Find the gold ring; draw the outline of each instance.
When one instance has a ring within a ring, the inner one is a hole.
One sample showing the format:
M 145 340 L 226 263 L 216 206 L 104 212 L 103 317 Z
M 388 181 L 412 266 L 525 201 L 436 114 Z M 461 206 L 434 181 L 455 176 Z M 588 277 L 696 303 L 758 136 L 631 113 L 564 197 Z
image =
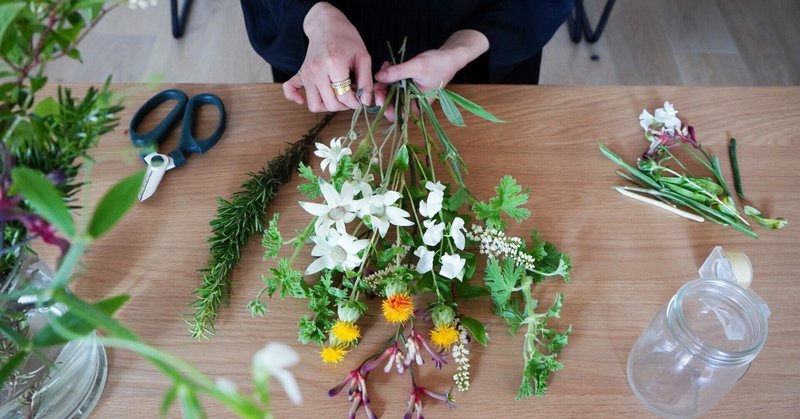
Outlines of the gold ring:
M 349 78 L 347 79 L 331 83 L 331 87 L 334 89 L 341 88 L 349 87 L 351 85 L 351 81 Z
M 349 84 L 342 87 L 334 87 L 333 89 L 336 95 L 337 96 L 341 96 L 351 91 L 351 88 Z

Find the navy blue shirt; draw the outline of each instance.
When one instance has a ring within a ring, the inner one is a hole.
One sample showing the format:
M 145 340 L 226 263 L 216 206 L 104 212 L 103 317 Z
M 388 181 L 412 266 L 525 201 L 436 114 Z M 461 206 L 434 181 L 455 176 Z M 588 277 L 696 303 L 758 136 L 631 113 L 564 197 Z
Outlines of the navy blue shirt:
M 373 70 L 377 71 L 383 61 L 391 61 L 387 42 L 397 49 L 407 37 L 405 58 L 410 58 L 426 50 L 440 47 L 453 32 L 464 29 L 474 29 L 484 34 L 489 40 L 489 51 L 465 69 L 466 77 L 456 78 L 453 82 L 498 82 L 524 62 L 537 55 L 574 7 L 574 0 L 395 0 L 389 1 L 367 0 L 327 0 L 346 16 L 359 32 L 372 58 Z M 307 41 L 301 25 L 308 11 L 318 0 L 241 0 L 247 32 L 252 46 L 270 65 L 284 73 L 293 74 L 298 72 L 304 59 Z

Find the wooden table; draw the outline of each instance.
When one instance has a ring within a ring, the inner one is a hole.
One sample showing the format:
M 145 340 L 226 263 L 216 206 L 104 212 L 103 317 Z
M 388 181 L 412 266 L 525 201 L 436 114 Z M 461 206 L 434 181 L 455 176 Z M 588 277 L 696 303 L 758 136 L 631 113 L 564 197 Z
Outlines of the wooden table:
M 486 198 L 504 172 L 531 188 L 531 219 L 512 230 L 524 235 L 533 227 L 571 255 L 574 265 L 572 284 L 553 282 L 536 290 L 542 301 L 549 301 L 558 289 L 567 294 L 560 325 L 574 324 L 574 332 L 560 358 L 566 367 L 555 376 L 545 397 L 514 402 L 521 371 L 521 336 L 510 336 L 503 321 L 491 315 L 489 299 L 466 303 L 463 310 L 489 324 L 492 341 L 488 347 L 472 346 L 472 387 L 467 394 L 457 394 L 457 408 L 450 413 L 442 404 L 426 403 L 427 417 L 641 417 L 649 415 L 628 388 L 625 366 L 629 350 L 656 311 L 686 281 L 695 278 L 697 268 L 716 244 L 749 254 L 755 270 L 753 287 L 772 308 L 768 342 L 746 376 L 709 416 L 716 417 L 797 417 L 800 411 L 800 241 L 799 88 L 603 87 L 545 87 L 455 86 L 456 90 L 510 122 L 497 125 L 468 117 L 468 128 L 448 128 L 471 171 L 466 181 L 480 198 Z M 301 363 L 295 370 L 305 401 L 301 407 L 291 406 L 277 383 L 272 390 L 276 417 L 345 416 L 349 405 L 344 396 L 330 399 L 325 393 L 387 338 L 379 318 L 363 320 L 366 339 L 340 366 L 322 366 L 315 347 L 296 343 L 296 322 L 305 311 L 304 301 L 272 300 L 266 318 L 252 318 L 244 307 L 262 285 L 260 278 L 272 265 L 262 260 L 260 237 L 253 237 L 236 269 L 231 304 L 220 312 L 216 337 L 207 341 L 191 341 L 183 320 L 208 257 L 209 222 L 215 215 L 217 197 L 230 197 L 250 172 L 260 169 L 290 141 L 298 139 L 319 117 L 283 99 L 278 85 L 182 85 L 189 92 L 213 91 L 223 99 L 230 114 L 225 138 L 209 154 L 191 157 L 185 167 L 168 174 L 153 199 L 137 205 L 113 231 L 91 247 L 77 292 L 90 300 L 123 292 L 133 296 L 118 317 L 150 343 L 186 359 L 213 377 L 226 377 L 249 390 L 251 358 L 267 341 L 291 343 L 300 353 Z M 791 224 L 782 231 L 757 230 L 762 236 L 757 240 L 711 223 L 698 224 L 620 196 L 609 187 L 621 183 L 614 166 L 599 153 L 596 142 L 602 141 L 630 160 L 642 152 L 644 145 L 637 117 L 644 106 L 652 111 L 666 100 L 674 102 L 683 120 L 695 126 L 699 140 L 721 158 L 727 179 L 731 179 L 726 146 L 731 135 L 738 139 L 740 164 L 746 196 L 766 213 L 788 217 Z M 93 417 L 156 417 L 168 381 L 146 362 L 127 352 L 110 349 L 109 380 Z M 94 200 L 115 181 L 141 167 L 126 135 L 131 114 L 152 92 L 133 92 L 118 129 L 104 138 L 92 178 Z M 371 374 L 370 391 L 376 413 L 388 417 L 402 416 L 410 388 L 407 376 Z M 309 216 L 295 205 L 300 197 L 293 183 L 282 189 L 273 209 L 281 211 L 283 230 L 304 225 Z M 450 374 L 435 374 L 426 365 L 420 382 L 436 389 L 451 387 Z M 326 139 L 345 133 L 350 116 L 340 115 L 322 136 Z M 230 417 L 223 407 L 208 403 L 210 417 Z

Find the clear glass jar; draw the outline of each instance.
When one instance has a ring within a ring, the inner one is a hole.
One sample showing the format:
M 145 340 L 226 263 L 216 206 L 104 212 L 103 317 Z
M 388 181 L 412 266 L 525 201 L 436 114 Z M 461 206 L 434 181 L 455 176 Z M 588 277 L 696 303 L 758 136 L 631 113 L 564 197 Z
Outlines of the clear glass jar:
M 683 285 L 666 306 L 662 307 L 636 342 L 629 355 L 627 365 L 628 381 L 635 396 L 650 410 L 660 416 L 672 418 L 693 417 L 706 413 L 735 386 L 748 370 L 751 362 L 759 353 L 766 341 L 768 313 L 760 299 L 753 293 L 739 286 L 734 280 L 709 277 L 689 282 Z
M 107 373 L 107 359 L 105 349 L 94 332 L 82 339 L 71 341 L 63 345 L 43 348 L 40 352 L 41 357 L 30 356 L 24 364 L 18 367 L 0 390 L 0 418 L 86 418 L 98 401 L 105 384 Z M 23 289 L 28 286 L 45 287 L 50 283 L 53 275 L 49 268 L 33 254 L 24 253 L 0 291 L 4 293 Z M 22 296 L 11 309 L 24 314 L 24 326 L 19 330 L 31 337 L 46 325 L 49 316 L 62 314 L 64 310 L 57 305 L 39 308 Z

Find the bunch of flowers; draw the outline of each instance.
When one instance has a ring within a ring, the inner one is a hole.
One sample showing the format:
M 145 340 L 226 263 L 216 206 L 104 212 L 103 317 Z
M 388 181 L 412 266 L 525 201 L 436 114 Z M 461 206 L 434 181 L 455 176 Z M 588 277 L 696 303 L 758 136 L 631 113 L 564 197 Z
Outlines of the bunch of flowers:
M 248 306 L 253 315 L 263 315 L 267 308 L 261 298 L 264 294 L 308 299 L 311 313 L 299 319 L 299 341 L 319 345 L 321 361 L 326 364 L 344 363 L 363 338 L 359 322 L 368 311 L 370 297 L 380 298 L 380 315 L 392 330 L 382 350 L 367 357 L 328 393 L 332 397 L 347 389 L 351 418 L 362 405 L 368 417 L 374 417 L 368 394 L 368 375 L 377 368 L 412 377 L 406 417 L 421 416 L 423 399 L 430 398 L 454 407 L 454 391 L 466 391 L 470 385 L 470 342 L 489 343 L 485 324 L 460 312 L 459 300 L 490 295 L 495 313 L 507 320 L 511 333 L 525 327 L 523 376 L 517 398 L 544 393 L 550 374 L 563 366 L 555 359 L 565 345 L 572 326 L 560 333 L 547 325 L 549 319 L 559 317 L 563 296 L 558 294 L 552 306 L 543 313 L 535 313 L 538 302 L 532 293 L 535 284 L 555 275 L 569 281 L 570 259 L 534 232 L 530 241 L 504 234 L 509 220 L 522 221 L 531 214 L 524 206 L 530 195 L 509 176 L 503 177 L 489 201 L 478 201 L 463 182 L 464 163 L 435 115 L 429 100 L 438 99 L 448 120 L 457 125 L 464 125 L 459 107 L 492 121 L 499 120 L 479 106 L 445 88 L 422 94 L 409 80 L 391 87 L 387 105 L 379 109 L 356 109 L 348 133 L 325 144 L 317 143 L 315 155 L 322 159 L 318 171 L 302 163 L 298 171 L 305 181 L 298 187 L 308 200 L 298 203 L 313 218 L 297 236 L 285 241 L 278 227 L 278 213 L 273 216 L 263 236 L 267 257 L 277 259 L 284 244 L 293 247 L 292 255 L 280 258 L 264 279 L 266 285 Z M 451 362 L 457 367 L 452 379 L 455 389 L 437 392 L 418 384 L 416 370 L 430 360 L 437 369 Z M 384 129 L 377 130 L 388 103 L 397 109 L 398 119 Z M 308 244 L 313 260 L 299 271 L 293 265 Z M 420 126 L 421 144 L 413 144 L 409 127 Z M 487 258 L 485 275 L 475 274 L 480 254 Z M 420 112 L 412 112 L 411 102 L 419 103 Z M 363 131 L 358 130 L 363 117 Z
M 637 186 L 631 187 L 615 187 L 617 191 L 631 198 L 658 206 L 689 219 L 701 222 L 707 220 L 721 225 L 730 226 L 753 237 L 758 237 L 745 217 L 749 217 L 762 226 L 778 230 L 787 224 L 786 218 L 768 218 L 763 216 L 759 210 L 749 205 L 744 205 L 743 211 L 739 209 L 723 177 L 718 157 L 706 151 L 698 141 L 693 127 L 682 122 L 677 116 L 678 112 L 670 102 L 665 102 L 663 108 L 657 108 L 653 114 L 644 109 L 638 118 L 649 146 L 637 161 L 635 166 L 627 163 L 605 145 L 600 144 L 601 151 L 606 157 L 626 170 L 628 174 L 618 171 L 619 175 Z M 676 148 L 682 149 L 709 171 L 711 176 L 703 176 L 692 173 L 672 150 Z M 735 140 L 731 138 L 730 154 L 736 189 L 740 199 L 745 200 L 741 186 L 735 149 Z M 643 195 L 654 196 L 649 198 Z

